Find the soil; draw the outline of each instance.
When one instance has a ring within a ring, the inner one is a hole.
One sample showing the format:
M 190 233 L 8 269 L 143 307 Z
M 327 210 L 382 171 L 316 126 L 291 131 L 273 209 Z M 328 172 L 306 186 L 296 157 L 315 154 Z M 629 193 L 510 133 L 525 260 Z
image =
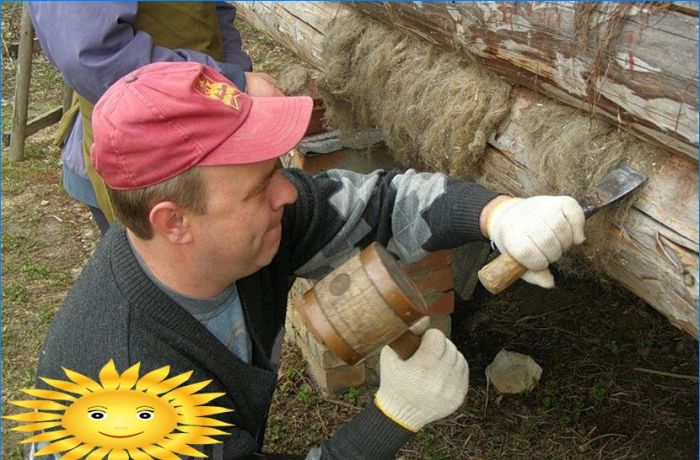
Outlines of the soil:
M 453 339 L 470 363 L 472 392 L 469 403 L 473 410 L 483 409 L 480 430 L 495 430 L 485 437 L 501 439 L 507 446 L 512 435 L 527 441 L 528 450 L 535 448 L 540 458 L 581 457 L 620 458 L 694 458 L 697 454 L 697 342 L 669 324 L 665 318 L 639 299 L 614 285 L 602 285 L 599 281 L 567 279 L 559 275 L 557 289 L 544 290 L 521 282 L 497 298 L 480 288 L 471 300 L 460 305 L 453 318 Z M 485 368 L 502 348 L 532 356 L 544 370 L 539 384 L 530 394 L 514 396 L 485 395 Z M 653 371 L 669 372 L 679 376 L 666 376 L 649 373 Z M 519 455 L 517 448 L 511 455 Z

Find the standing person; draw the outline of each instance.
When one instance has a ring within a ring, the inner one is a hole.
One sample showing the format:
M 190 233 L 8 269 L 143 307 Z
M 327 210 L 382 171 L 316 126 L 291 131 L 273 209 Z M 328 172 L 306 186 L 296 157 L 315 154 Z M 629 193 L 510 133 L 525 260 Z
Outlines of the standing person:
M 224 394 L 214 403 L 233 410 L 217 417 L 233 425 L 220 444 L 206 447 L 210 458 L 243 458 L 259 452 L 275 385 L 289 289 L 295 276 L 320 277 L 375 240 L 409 263 L 431 251 L 489 238 L 529 269 L 529 280 L 544 285 L 552 283 L 547 267 L 572 245 L 584 241 L 582 208 L 570 197 L 511 198 L 488 191 L 476 184 L 429 173 L 376 171 L 368 176 L 334 169 L 313 177 L 298 169 L 280 169 L 278 159 L 301 140 L 310 118 L 312 102 L 308 97 L 250 98 L 214 69 L 194 63 L 155 63 L 123 77 L 104 94 L 93 112 L 95 142 L 91 151 L 93 165 L 107 184 L 120 224 L 113 225 L 75 283 L 47 333 L 37 372 L 38 377 L 62 378 L 64 367 L 94 378 L 110 359 L 122 370 L 139 361 L 143 373 L 167 365 L 176 373 L 191 371 L 193 380 L 212 380 L 206 390 Z M 427 330 L 415 355 L 404 362 L 386 346 L 381 352 L 380 385 L 373 403 L 307 455 L 308 459 L 390 459 L 424 425 L 452 413 L 462 402 L 467 391 L 468 365 L 452 343 L 437 330 Z
M 241 37 L 233 25 L 236 14 L 234 6 L 221 2 L 30 2 L 29 7 L 32 20 L 43 49 L 49 59 L 61 72 L 67 85 L 75 90 L 74 107 L 66 115 L 59 128 L 58 141 L 62 144 L 63 180 L 64 188 L 71 196 L 89 207 L 100 230 L 104 234 L 114 219 L 114 211 L 102 179 L 96 174 L 89 161 L 89 149 L 93 141 L 90 121 L 93 104 L 120 77 L 148 63 L 163 61 L 191 61 L 205 64 L 223 73 L 241 89 L 254 96 L 282 96 L 272 78 L 267 74 L 251 72 L 252 67 L 250 58 L 241 48 Z

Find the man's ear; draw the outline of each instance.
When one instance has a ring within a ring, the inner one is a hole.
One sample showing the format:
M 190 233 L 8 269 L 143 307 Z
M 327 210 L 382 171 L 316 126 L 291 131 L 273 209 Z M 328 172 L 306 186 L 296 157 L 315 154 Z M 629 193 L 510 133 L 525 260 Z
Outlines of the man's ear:
M 176 203 L 169 201 L 165 201 L 157 203 L 151 210 L 149 216 L 149 220 L 155 235 L 159 235 L 174 244 L 186 244 L 192 242 L 192 235 L 183 209 Z

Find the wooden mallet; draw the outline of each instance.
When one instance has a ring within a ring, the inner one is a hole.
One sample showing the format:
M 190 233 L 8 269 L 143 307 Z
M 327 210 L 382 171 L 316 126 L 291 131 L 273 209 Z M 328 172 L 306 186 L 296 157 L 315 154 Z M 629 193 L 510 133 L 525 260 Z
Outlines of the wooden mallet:
M 317 340 L 332 350 L 340 359 L 349 364 L 357 363 L 388 343 L 403 360 L 409 358 L 420 345 L 421 337 L 410 331 L 409 327 L 428 314 L 426 302 L 418 289 L 396 260 L 379 243 L 373 243 L 357 255 L 351 258 L 322 279 L 311 289 L 304 294 L 303 301 L 297 306 L 297 310 Z

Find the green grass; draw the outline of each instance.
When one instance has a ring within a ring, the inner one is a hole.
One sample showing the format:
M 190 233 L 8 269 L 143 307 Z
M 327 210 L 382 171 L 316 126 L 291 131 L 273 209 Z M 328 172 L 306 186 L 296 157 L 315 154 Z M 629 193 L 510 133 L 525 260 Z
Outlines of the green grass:
M 86 245 L 78 237 L 91 225 L 84 210 L 67 197 L 60 185 L 60 151 L 52 142 L 55 125 L 29 137 L 26 141 L 23 161 L 10 162 L 4 149 L 2 160 L 2 262 L 2 318 L 3 414 L 16 413 L 19 409 L 8 405 L 6 401 L 23 398 L 20 388 L 34 387 L 36 363 L 46 330 L 86 256 Z M 31 118 L 61 103 L 63 88 L 58 72 L 36 51 L 33 62 L 28 117 Z M 15 63 L 3 55 L 3 96 L 2 127 L 4 133 L 11 130 L 12 106 Z M 23 436 L 9 430 L 14 424 L 10 422 L 2 424 L 3 443 L 2 448 L 3 458 L 20 458 L 22 452 L 17 443 Z M 3 39 L 11 43 L 6 13 L 13 13 L 18 4 L 3 4 Z

